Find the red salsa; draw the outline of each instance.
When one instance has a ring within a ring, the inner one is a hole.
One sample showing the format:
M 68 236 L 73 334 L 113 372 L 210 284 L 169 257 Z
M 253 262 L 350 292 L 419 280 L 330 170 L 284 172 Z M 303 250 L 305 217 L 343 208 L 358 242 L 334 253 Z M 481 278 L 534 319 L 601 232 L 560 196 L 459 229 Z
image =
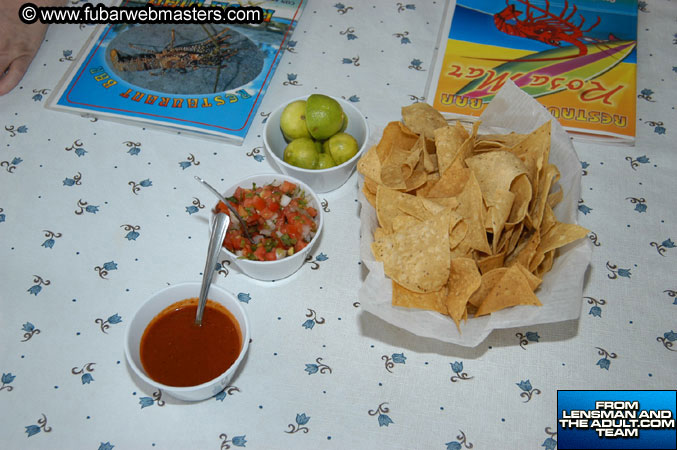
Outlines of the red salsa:
M 239 356 L 243 343 L 242 333 L 237 321 L 227 309 L 218 303 L 208 300 L 206 304 L 201 327 L 194 324 L 198 302 L 198 298 L 191 298 L 173 304 L 153 318 L 145 330 L 140 343 L 140 358 L 144 369 L 149 377 L 158 382 L 170 386 L 180 387 L 195 386 L 214 379 L 229 369 Z
M 318 225 L 316 221 L 318 211 L 309 204 L 310 197 L 294 183 L 285 181 L 261 186 L 253 184 L 251 188 L 237 187 L 232 196 L 226 199 L 247 224 L 247 230 L 252 238 L 253 244 L 244 235 L 239 222 L 235 217 L 231 217 L 230 225 L 223 243 L 227 250 L 241 258 L 259 261 L 273 261 L 292 255 L 307 246 L 316 234 Z M 214 212 L 229 213 L 228 208 L 220 201 Z

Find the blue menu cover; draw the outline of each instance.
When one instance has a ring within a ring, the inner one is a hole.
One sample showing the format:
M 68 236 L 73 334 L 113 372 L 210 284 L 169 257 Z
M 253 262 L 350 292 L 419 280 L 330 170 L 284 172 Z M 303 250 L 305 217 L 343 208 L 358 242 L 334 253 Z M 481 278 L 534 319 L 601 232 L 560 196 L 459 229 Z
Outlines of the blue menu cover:
M 146 126 L 154 126 L 219 138 L 241 144 L 245 137 L 305 4 L 305 0 L 273 0 L 255 3 L 263 12 L 264 21 L 257 24 L 194 23 L 112 24 L 99 26 L 81 52 L 77 62 L 50 97 L 47 107 L 103 119 L 114 119 Z M 121 6 L 130 7 L 147 5 L 180 7 L 239 7 L 240 3 L 211 0 L 206 4 L 193 0 L 144 0 L 135 2 L 125 1 Z

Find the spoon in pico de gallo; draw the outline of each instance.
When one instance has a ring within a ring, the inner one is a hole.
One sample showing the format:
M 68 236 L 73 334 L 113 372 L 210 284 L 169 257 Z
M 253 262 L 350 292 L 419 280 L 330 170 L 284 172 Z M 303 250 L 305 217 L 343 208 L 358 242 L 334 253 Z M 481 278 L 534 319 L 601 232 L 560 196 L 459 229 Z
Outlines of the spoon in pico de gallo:
M 253 240 L 248 231 L 247 224 L 238 213 L 236 209 L 232 207 L 228 201 L 212 186 L 207 182 L 201 178 L 195 175 L 195 179 L 201 183 L 214 194 L 215 194 L 220 201 L 225 204 L 225 205 L 241 225 L 243 233 L 248 240 L 253 243 Z

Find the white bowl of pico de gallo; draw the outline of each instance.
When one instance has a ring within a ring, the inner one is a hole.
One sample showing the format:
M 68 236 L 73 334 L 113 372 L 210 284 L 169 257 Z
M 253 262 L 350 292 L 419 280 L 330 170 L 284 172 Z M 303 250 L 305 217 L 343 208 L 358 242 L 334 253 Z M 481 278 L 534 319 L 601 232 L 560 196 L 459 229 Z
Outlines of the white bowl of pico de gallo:
M 223 245 L 223 251 L 242 273 L 256 279 L 266 281 L 280 280 L 293 274 L 302 266 L 307 256 L 318 240 L 323 226 L 323 213 L 319 198 L 307 184 L 290 176 L 282 174 L 260 174 L 243 178 L 235 183 L 222 194 L 238 212 L 246 224 L 251 240 L 246 237 L 239 221 L 221 201 L 216 205 L 212 212 L 226 212 L 232 217 Z

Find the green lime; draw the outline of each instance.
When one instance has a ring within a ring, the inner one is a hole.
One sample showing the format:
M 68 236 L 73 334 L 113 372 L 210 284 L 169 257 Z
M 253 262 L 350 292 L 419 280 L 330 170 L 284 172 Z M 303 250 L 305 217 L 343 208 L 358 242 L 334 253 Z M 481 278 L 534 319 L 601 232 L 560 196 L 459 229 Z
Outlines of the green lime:
M 280 118 L 280 128 L 285 138 L 288 142 L 298 138 L 307 137 L 311 137 L 306 125 L 306 100 L 300 100 L 289 103 L 284 109 Z
M 350 135 L 346 133 L 337 133 L 330 138 L 326 143 L 327 149 L 338 166 L 339 165 L 349 160 L 357 153 L 359 149 L 357 141 Z
M 334 99 L 328 96 L 321 94 L 311 94 L 306 102 L 306 108 L 305 115 L 306 125 L 311 136 L 318 140 L 323 140 L 327 139 L 339 131 L 344 123 L 344 113 L 339 103 Z
M 324 142 L 314 140 L 315 145 L 318 153 L 319 154 L 324 152 L 323 143 Z
M 318 158 L 318 152 L 315 142 L 309 138 L 299 138 L 291 141 L 285 148 L 284 153 L 283 160 L 290 164 L 301 168 L 310 169 L 316 169 Z
M 318 161 L 316 169 L 324 169 L 336 166 L 336 162 L 335 162 L 330 154 L 331 153 L 320 153 L 318 156 Z
M 342 132 L 345 132 L 346 128 L 347 130 L 348 122 L 348 115 L 344 114 L 344 118 L 342 126 L 340 130 L 338 131 Z

